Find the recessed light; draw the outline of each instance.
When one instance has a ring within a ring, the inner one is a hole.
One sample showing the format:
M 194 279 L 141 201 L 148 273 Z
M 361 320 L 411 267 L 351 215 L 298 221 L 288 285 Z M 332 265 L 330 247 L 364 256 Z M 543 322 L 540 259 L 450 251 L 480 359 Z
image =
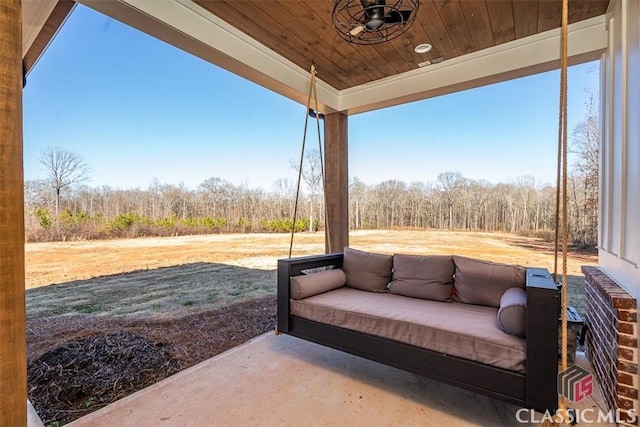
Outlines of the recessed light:
M 433 47 L 429 44 L 428 44 L 425 43 L 417 45 L 414 49 L 415 53 L 422 54 L 429 52 L 432 48 Z

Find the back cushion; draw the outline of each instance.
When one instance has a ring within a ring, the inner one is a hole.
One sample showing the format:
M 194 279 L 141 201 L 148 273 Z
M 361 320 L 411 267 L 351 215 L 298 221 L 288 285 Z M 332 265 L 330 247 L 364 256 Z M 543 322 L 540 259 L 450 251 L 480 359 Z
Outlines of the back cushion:
M 506 290 L 513 287 L 525 288 L 526 269 L 522 267 L 496 263 L 454 255 L 455 273 L 454 285 L 455 291 L 455 300 L 464 303 L 496 307 L 500 307 L 500 299 Z
M 387 292 L 387 286 L 390 280 L 393 256 L 389 255 L 370 253 L 345 247 L 344 250 L 344 258 L 342 268 L 346 275 L 346 286 L 358 289 L 374 292 Z
M 396 254 L 393 258 L 393 268 L 392 281 L 390 287 L 390 292 L 396 294 L 410 297 L 440 301 L 445 301 L 450 300 L 451 290 L 453 283 L 454 265 L 452 256 L 447 256 L 435 255 L 429 256 L 407 255 Z

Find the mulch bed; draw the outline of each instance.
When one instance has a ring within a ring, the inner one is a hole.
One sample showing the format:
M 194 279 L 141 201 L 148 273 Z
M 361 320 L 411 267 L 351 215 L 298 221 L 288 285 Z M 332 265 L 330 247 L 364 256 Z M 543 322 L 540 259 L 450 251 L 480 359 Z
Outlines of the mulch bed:
M 238 345 L 274 328 L 276 317 L 276 299 L 274 295 L 236 304 L 213 311 L 177 318 L 155 319 L 120 319 L 86 315 L 60 316 L 27 321 L 27 345 L 29 398 L 45 425 L 57 421 L 61 425 L 83 416 L 191 366 Z

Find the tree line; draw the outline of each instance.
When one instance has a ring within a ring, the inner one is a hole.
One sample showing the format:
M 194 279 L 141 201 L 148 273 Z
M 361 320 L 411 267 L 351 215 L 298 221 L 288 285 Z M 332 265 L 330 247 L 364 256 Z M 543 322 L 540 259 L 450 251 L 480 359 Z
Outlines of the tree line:
M 296 183 L 289 179 L 277 179 L 269 190 L 233 184 L 219 177 L 208 178 L 193 190 L 184 185 L 164 184 L 155 179 L 147 189 L 115 189 L 107 186 L 91 187 L 81 184 L 89 177 L 89 168 L 79 154 L 60 148 L 47 148 L 41 154 L 40 162 L 49 173 L 48 179 L 25 182 L 25 221 L 28 241 L 45 241 L 75 239 L 93 239 L 211 233 L 317 231 L 324 222 L 322 182 L 319 153 L 313 150 L 305 154 L 300 175 L 304 188 L 295 225 L 292 220 L 296 194 Z M 351 230 L 412 228 L 492 231 L 531 234 L 553 240 L 555 225 L 556 194 L 555 185 L 537 183 L 533 177 L 524 176 L 511 183 L 493 183 L 465 178 L 460 172 L 448 171 L 440 174 L 434 182 L 405 182 L 397 180 L 389 180 L 376 184 L 367 184 L 354 177 L 349 186 L 349 220 Z M 599 133 L 597 99 L 592 95 L 588 101 L 585 119 L 574 128 L 572 143 L 572 167 L 568 186 L 569 214 L 569 234 L 573 244 L 583 247 L 595 246 L 597 242 L 597 222 Z M 291 163 L 297 174 L 299 166 Z
M 269 191 L 239 185 L 214 177 L 204 181 L 194 190 L 182 185 L 162 184 L 156 180 L 146 189 L 114 189 L 106 186 L 100 187 L 79 186 L 62 189 L 60 200 L 45 181 L 28 181 L 25 188 L 27 237 L 30 241 L 82 239 L 232 232 L 289 232 L 293 226 L 292 219 L 295 197 L 295 182 L 287 179 L 278 179 Z M 350 182 L 350 226 L 351 230 L 412 228 L 417 229 L 443 229 L 497 231 L 516 233 L 533 233 L 543 237 L 552 235 L 555 224 L 555 186 L 537 185 L 533 177 L 521 177 L 516 182 L 495 184 L 466 178 L 458 172 L 443 172 L 435 182 L 405 182 L 391 179 L 371 186 L 355 178 Z M 573 218 L 571 232 L 574 242 L 589 245 L 595 242 L 596 224 L 584 213 L 590 202 L 584 200 L 584 182 L 576 177 L 570 180 L 571 196 L 570 211 Z M 324 221 L 323 204 L 305 193 L 300 200 L 296 231 L 317 230 Z M 56 205 L 60 211 L 56 217 Z

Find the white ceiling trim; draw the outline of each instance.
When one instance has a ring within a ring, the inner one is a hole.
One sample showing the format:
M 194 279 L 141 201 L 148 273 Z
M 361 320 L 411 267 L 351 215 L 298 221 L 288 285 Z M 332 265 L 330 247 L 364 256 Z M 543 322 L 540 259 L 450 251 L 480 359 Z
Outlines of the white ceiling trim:
M 309 73 L 283 57 L 189 0 L 77 0 L 81 3 L 197 56 L 304 105 L 307 101 Z M 559 67 L 559 28 L 449 60 L 442 63 L 406 72 L 395 76 L 339 91 L 322 80 L 318 80 L 318 95 L 321 111 L 327 113 L 337 111 L 353 114 L 391 106 L 481 86 L 550 70 Z M 604 15 L 569 25 L 569 52 L 571 64 L 596 59 L 608 47 Z
M 352 114 L 442 95 L 559 68 L 560 29 L 555 29 L 459 57 L 437 64 L 406 72 L 393 77 L 369 83 L 340 91 L 340 110 Z M 605 16 L 603 15 L 570 25 L 568 46 L 571 64 L 598 59 L 607 46 L 608 39 L 605 24 Z
M 26 55 L 50 16 L 59 0 L 22 0 L 22 58 Z

